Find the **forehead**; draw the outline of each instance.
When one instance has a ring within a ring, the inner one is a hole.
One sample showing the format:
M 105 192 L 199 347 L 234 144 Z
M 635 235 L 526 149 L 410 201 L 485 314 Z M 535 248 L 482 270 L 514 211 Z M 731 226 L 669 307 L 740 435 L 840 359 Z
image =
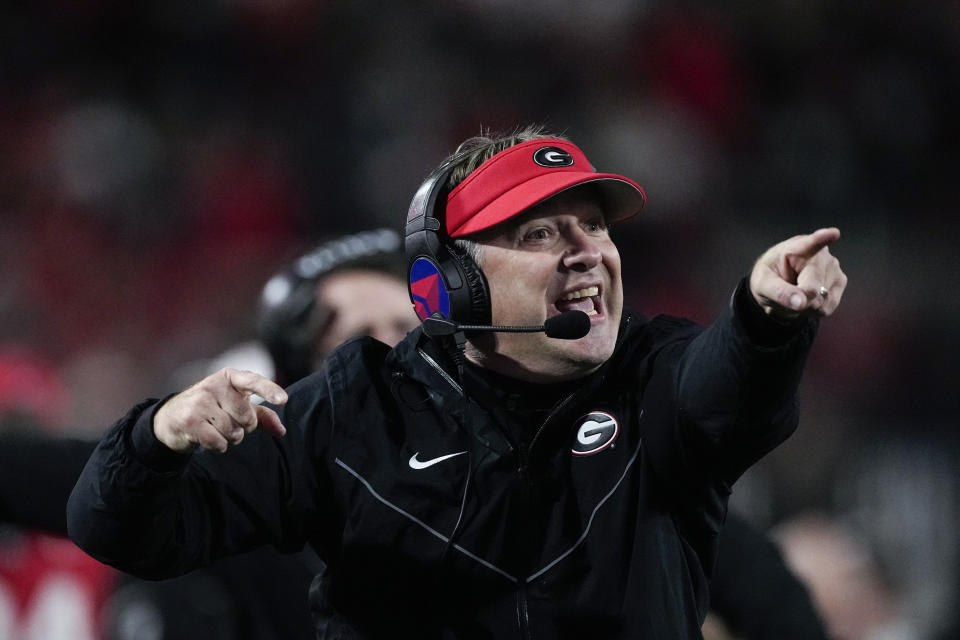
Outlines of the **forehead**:
M 379 295 L 396 290 L 402 292 L 406 297 L 406 283 L 392 274 L 372 269 L 345 269 L 330 274 L 320 279 L 316 286 L 317 295 L 323 305 L 331 305 Z

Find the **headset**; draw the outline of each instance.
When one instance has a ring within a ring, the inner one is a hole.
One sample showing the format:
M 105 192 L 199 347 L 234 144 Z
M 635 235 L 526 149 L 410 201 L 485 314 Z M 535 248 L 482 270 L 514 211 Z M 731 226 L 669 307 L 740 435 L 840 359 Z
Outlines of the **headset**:
M 257 321 L 257 332 L 274 361 L 279 378 L 283 378 L 285 383 L 290 383 L 312 372 L 314 345 L 326 319 L 326 312 L 317 305 L 317 286 L 320 280 L 332 273 L 353 268 L 382 272 L 403 279 L 405 271 L 400 234 L 393 229 L 381 228 L 341 236 L 323 243 L 294 260 L 292 264 L 268 280 L 261 292 Z
M 455 156 L 433 171 L 418 189 L 409 207 L 405 229 L 404 248 L 407 259 L 408 291 L 415 310 L 421 321 L 438 316 L 463 325 L 489 325 L 491 321 L 491 306 L 489 288 L 485 275 L 472 257 L 456 245 L 446 232 L 444 212 L 450 174 L 461 156 Z

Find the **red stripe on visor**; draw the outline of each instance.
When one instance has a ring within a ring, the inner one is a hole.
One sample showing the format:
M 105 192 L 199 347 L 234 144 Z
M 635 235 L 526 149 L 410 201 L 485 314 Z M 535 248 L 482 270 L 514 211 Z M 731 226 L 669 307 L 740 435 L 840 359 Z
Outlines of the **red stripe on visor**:
M 624 176 L 596 172 L 582 151 L 572 143 L 560 139 L 545 138 L 525 142 L 508 148 L 483 163 L 452 190 L 448 196 L 445 214 L 447 231 L 450 237 L 460 237 L 488 229 L 517 215 L 531 207 L 562 191 L 581 184 L 592 183 L 598 187 L 603 199 L 602 206 L 608 223 L 618 222 L 636 215 L 643 208 L 646 198 L 642 187 Z

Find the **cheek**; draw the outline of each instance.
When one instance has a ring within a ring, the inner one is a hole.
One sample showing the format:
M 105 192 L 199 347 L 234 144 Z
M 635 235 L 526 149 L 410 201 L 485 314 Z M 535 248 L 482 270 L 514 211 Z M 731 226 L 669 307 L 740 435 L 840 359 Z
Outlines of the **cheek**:
M 509 319 L 518 308 L 519 304 L 525 299 L 530 298 L 521 291 L 515 283 L 500 281 L 495 284 L 491 282 L 490 298 L 491 296 L 491 309 L 493 317 L 502 319 L 496 323 L 507 323 L 503 321 Z
M 623 293 L 622 277 L 620 256 L 615 247 L 606 255 L 604 261 L 610 280 L 610 288 L 615 302 L 622 303 Z
M 524 266 L 513 263 L 503 263 L 490 268 L 490 272 L 495 273 L 493 277 L 487 272 L 487 276 L 492 306 L 492 312 L 497 317 L 510 317 L 517 310 L 534 305 L 541 305 L 544 288 L 543 284 L 537 285 L 537 279 L 534 274 L 534 270 L 528 265 Z
M 612 277 L 619 280 L 621 271 L 621 258 L 617 247 L 611 242 L 607 249 L 603 251 L 604 255 L 603 260 Z

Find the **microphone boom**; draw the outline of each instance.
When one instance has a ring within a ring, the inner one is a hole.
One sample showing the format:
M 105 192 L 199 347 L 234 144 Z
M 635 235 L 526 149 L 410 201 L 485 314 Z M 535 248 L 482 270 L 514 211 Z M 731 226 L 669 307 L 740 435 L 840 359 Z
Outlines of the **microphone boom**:
M 423 321 L 424 332 L 431 337 L 435 337 L 454 334 L 459 331 L 481 331 L 515 333 L 528 333 L 545 332 L 548 337 L 560 339 L 578 339 L 586 335 L 590 329 L 590 318 L 586 313 L 576 310 L 571 310 L 550 318 L 542 325 L 476 325 L 460 324 L 438 314 L 428 318 Z

